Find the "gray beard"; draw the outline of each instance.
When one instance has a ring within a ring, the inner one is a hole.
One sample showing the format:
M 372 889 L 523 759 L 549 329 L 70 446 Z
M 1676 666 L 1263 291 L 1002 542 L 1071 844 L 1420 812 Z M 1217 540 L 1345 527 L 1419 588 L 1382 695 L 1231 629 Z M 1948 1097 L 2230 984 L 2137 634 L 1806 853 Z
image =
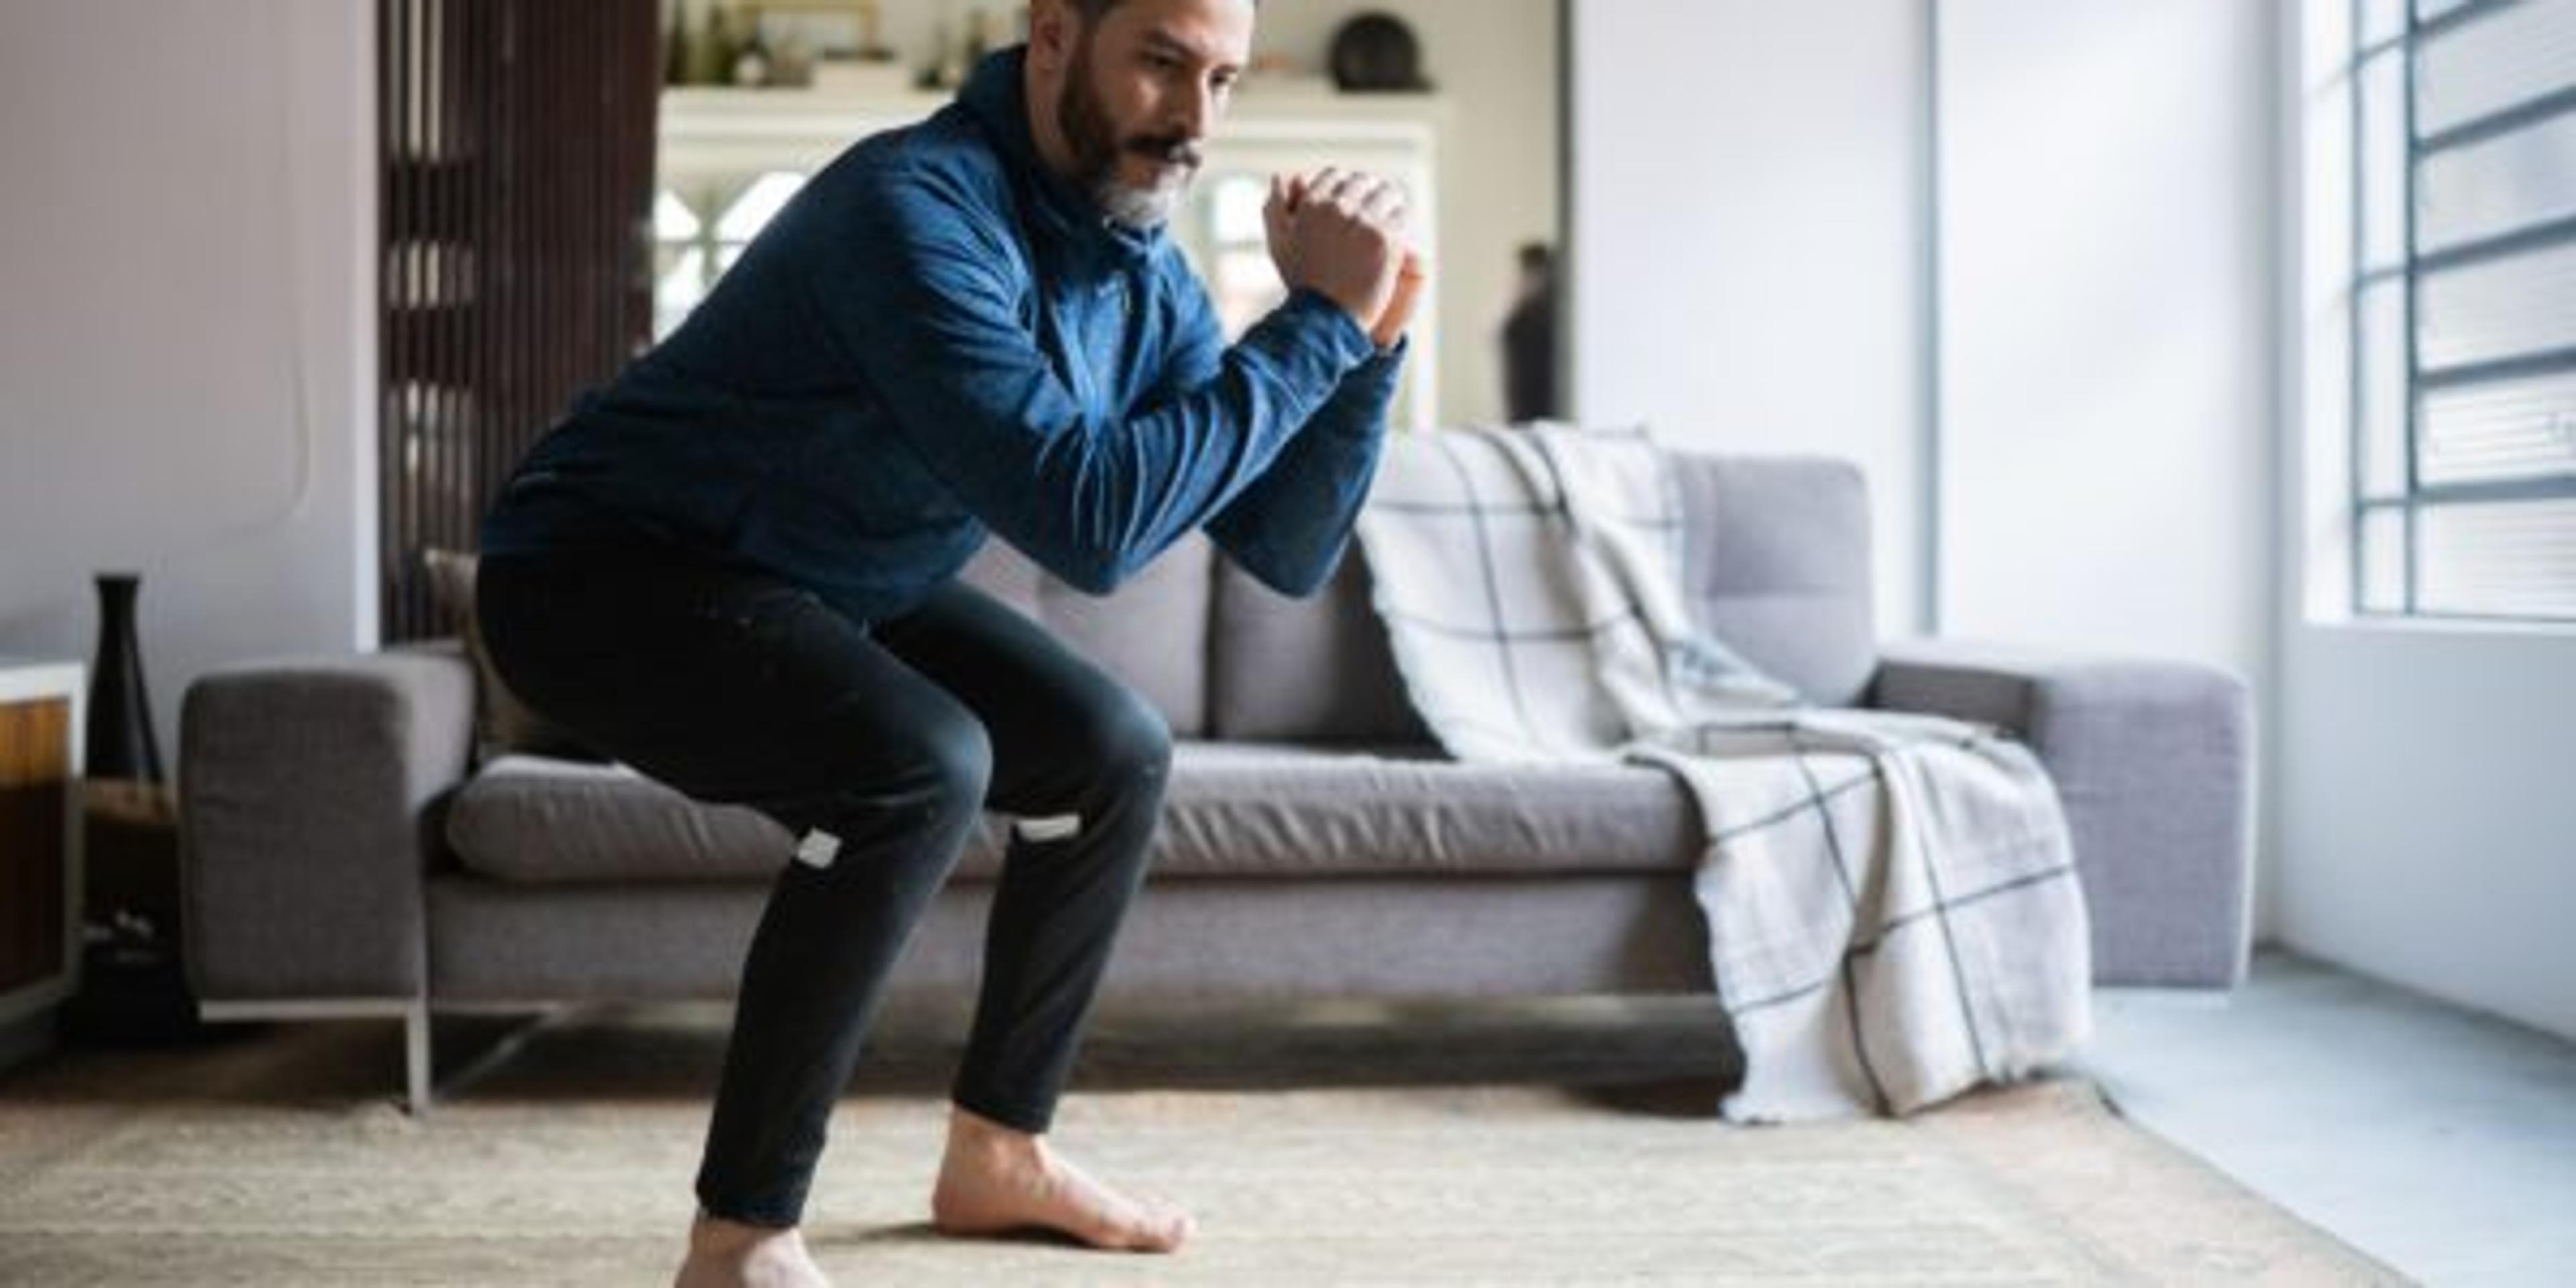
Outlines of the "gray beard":
M 1131 187 L 1118 181 L 1113 171 L 1096 179 L 1091 186 L 1091 195 L 1109 221 L 1136 232 L 1150 232 L 1164 225 L 1177 210 L 1187 186 L 1187 178 L 1149 188 Z
M 1194 171 L 1184 171 L 1173 181 L 1146 188 L 1129 187 L 1118 180 L 1119 147 L 1087 79 L 1091 51 L 1087 34 L 1074 56 L 1083 71 L 1068 80 L 1057 102 L 1058 126 L 1088 177 L 1082 186 L 1109 222 L 1135 232 L 1150 232 L 1167 223 L 1178 207 Z

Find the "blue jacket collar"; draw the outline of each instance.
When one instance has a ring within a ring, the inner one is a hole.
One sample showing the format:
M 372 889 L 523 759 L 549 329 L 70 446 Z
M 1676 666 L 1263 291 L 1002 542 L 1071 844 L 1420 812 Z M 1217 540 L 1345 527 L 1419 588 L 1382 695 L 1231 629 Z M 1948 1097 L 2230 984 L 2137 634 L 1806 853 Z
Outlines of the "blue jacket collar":
M 957 101 L 976 117 L 999 148 L 1027 199 L 1035 230 L 1042 230 L 1077 262 L 1119 266 L 1139 263 L 1151 254 L 1163 232 L 1131 230 L 1108 219 L 1089 195 L 1053 172 L 1039 156 L 1030 127 L 1025 90 L 1025 45 L 1016 45 L 989 54 L 972 69 Z

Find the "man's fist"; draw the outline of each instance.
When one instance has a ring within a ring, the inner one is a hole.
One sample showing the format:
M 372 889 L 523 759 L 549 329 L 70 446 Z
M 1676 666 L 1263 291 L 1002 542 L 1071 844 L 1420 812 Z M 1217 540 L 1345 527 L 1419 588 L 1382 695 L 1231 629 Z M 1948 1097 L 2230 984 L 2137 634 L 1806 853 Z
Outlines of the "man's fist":
M 1404 253 L 1393 293 L 1386 307 L 1369 329 L 1371 338 L 1380 350 L 1391 348 L 1403 334 L 1410 321 L 1427 280 L 1427 272 L 1419 253 L 1408 248 Z
M 1264 218 L 1272 255 L 1284 283 L 1314 289 L 1343 307 L 1362 327 L 1373 330 L 1396 294 L 1404 251 L 1406 213 L 1401 190 L 1387 180 L 1329 166 L 1309 177 L 1273 178 Z

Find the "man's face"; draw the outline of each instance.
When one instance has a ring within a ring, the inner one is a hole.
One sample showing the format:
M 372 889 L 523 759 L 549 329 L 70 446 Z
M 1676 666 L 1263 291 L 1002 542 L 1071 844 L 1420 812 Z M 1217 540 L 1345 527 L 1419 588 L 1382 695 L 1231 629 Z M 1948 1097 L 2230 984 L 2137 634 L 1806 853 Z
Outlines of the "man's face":
M 1090 24 L 1080 24 L 1057 106 L 1057 123 L 1072 157 L 1075 179 L 1114 221 L 1141 231 L 1168 221 L 1202 161 L 1201 145 L 1226 104 L 1249 53 L 1254 9 L 1251 0 L 1123 0 Z

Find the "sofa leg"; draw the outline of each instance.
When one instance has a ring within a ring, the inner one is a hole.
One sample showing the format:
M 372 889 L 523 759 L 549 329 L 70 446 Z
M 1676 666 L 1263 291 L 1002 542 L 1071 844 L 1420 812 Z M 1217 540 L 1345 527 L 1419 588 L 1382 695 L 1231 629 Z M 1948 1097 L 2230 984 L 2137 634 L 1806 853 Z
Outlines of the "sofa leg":
M 582 1012 L 582 1003 L 452 1003 L 441 1009 L 424 999 L 403 1003 L 406 1043 L 406 1108 L 411 1117 L 425 1116 L 435 1102 L 452 1097 L 512 1058 L 532 1038 L 550 1026 Z M 437 1047 L 434 1040 L 441 1010 L 449 1012 L 448 1067 L 441 1069 L 436 1062 Z
M 428 1112 L 432 1099 L 432 1026 L 427 1000 L 423 998 L 408 1003 L 404 1012 L 406 1059 L 407 1109 L 411 1116 L 420 1117 Z
M 211 1023 L 402 1018 L 405 1031 L 406 1111 L 415 1116 L 427 1111 L 433 1097 L 431 1023 L 429 1002 L 424 998 L 306 998 L 199 1000 L 195 1005 L 199 1020 Z

